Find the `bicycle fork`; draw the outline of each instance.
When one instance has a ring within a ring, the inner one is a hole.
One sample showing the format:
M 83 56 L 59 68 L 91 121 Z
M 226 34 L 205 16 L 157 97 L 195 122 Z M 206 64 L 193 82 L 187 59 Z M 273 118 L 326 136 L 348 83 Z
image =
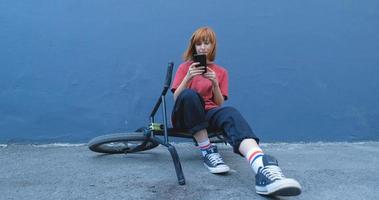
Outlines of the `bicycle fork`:
M 164 125 L 164 141 L 156 137 L 155 136 L 154 131 L 151 132 L 153 132 L 152 136 L 154 136 L 150 139 L 157 141 L 156 142 L 166 147 L 170 153 L 171 156 L 174 163 L 176 173 L 179 185 L 185 185 L 185 179 L 182 168 L 180 160 L 176 150 L 174 146 L 169 143 L 168 138 L 168 131 L 167 129 L 168 125 L 166 107 L 165 95 L 161 95 L 162 108 Z M 151 115 L 150 119 L 151 123 L 154 123 L 154 115 Z

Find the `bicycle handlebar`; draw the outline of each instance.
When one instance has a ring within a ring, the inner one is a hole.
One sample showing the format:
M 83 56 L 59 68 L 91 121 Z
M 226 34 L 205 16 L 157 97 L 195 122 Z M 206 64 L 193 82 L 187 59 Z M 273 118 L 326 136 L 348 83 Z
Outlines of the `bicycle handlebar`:
M 173 62 L 169 62 L 168 65 L 165 81 L 164 86 L 164 88 L 162 92 L 162 95 L 166 95 L 167 92 L 170 87 L 172 78 L 172 75 L 174 63 Z

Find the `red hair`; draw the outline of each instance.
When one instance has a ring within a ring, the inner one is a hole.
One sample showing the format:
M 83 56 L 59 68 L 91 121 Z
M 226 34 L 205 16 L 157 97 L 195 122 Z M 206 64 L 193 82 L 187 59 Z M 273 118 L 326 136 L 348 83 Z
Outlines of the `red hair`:
M 186 61 L 193 60 L 193 55 L 196 54 L 196 50 L 195 45 L 204 41 L 209 41 L 211 44 L 211 48 L 210 52 L 208 52 L 207 58 L 210 62 L 215 60 L 216 52 L 216 35 L 214 31 L 211 28 L 207 27 L 202 27 L 198 29 L 197 29 L 192 35 L 188 46 L 186 51 L 185 51 L 183 55 L 183 59 Z

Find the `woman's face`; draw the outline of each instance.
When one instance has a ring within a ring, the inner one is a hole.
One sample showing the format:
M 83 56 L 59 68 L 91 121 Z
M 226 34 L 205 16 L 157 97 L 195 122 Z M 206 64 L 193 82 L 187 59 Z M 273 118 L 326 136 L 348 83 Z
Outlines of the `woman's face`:
M 195 44 L 196 53 L 198 54 L 202 54 L 207 55 L 210 53 L 212 45 L 209 40 L 203 40 L 203 41 L 196 43 Z

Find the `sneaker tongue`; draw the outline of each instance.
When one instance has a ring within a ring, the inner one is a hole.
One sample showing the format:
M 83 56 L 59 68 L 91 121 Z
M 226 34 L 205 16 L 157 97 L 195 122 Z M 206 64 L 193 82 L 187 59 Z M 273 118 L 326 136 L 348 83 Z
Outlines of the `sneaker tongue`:
M 263 158 L 263 164 L 264 166 L 273 165 L 278 166 L 278 161 L 272 156 L 268 155 L 264 155 Z
M 207 154 L 218 153 L 217 148 L 214 146 L 211 147 L 206 150 Z

